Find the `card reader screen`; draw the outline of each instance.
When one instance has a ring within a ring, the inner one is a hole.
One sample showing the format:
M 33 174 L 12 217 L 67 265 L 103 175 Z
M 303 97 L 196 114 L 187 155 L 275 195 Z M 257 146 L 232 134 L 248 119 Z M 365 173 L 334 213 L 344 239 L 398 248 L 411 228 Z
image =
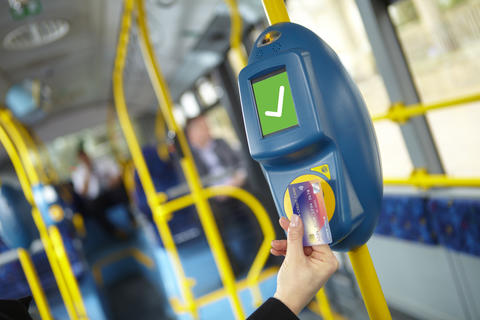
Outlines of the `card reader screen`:
M 273 133 L 298 125 L 298 121 L 287 73 L 285 69 L 281 69 L 271 73 L 252 80 L 252 85 L 258 114 L 263 136 Z

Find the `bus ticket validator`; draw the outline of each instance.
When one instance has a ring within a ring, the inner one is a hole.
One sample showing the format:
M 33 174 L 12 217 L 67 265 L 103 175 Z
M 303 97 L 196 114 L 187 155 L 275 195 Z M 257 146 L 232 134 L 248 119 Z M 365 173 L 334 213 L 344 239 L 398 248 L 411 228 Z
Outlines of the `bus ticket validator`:
M 289 217 L 293 214 L 300 214 L 305 226 L 304 245 L 330 243 L 333 250 L 346 251 L 366 243 L 375 228 L 380 211 L 383 190 L 381 169 L 376 138 L 370 117 L 358 90 L 332 49 L 310 30 L 293 23 L 280 23 L 267 28 L 256 41 L 247 65 L 238 76 L 242 107 L 250 154 L 261 166 L 270 187 L 279 215 Z

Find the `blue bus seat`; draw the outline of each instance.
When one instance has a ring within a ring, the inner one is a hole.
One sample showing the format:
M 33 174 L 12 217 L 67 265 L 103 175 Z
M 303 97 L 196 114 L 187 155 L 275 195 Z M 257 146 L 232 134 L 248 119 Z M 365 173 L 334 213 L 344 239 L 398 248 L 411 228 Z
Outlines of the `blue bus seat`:
M 440 244 L 453 250 L 473 255 L 480 256 L 480 199 L 453 199 L 432 197 L 428 200 L 427 207 L 433 218 L 433 229 L 437 236 Z
M 441 245 L 453 250 L 473 255 L 480 256 L 480 221 L 480 199 L 458 198 L 420 195 L 384 195 L 382 210 L 375 233 L 384 236 L 389 236 L 430 245 Z

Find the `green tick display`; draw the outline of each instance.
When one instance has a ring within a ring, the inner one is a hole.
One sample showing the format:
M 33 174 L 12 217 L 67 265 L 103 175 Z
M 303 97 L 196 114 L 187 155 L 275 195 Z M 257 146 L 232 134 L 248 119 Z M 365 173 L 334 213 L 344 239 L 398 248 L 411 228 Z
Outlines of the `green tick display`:
M 283 69 L 267 75 L 253 80 L 252 83 L 256 104 L 261 126 L 263 136 L 298 125 L 298 121 L 289 82 L 286 70 Z

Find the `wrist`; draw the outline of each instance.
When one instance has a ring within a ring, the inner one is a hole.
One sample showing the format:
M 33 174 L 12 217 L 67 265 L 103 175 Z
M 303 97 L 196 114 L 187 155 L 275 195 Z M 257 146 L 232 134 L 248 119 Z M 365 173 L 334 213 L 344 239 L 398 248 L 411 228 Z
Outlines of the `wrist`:
M 295 300 L 283 295 L 277 291 L 276 291 L 273 297 L 278 300 L 280 301 L 291 310 L 297 317 L 302 310 L 304 306 L 302 306 L 297 302 Z

